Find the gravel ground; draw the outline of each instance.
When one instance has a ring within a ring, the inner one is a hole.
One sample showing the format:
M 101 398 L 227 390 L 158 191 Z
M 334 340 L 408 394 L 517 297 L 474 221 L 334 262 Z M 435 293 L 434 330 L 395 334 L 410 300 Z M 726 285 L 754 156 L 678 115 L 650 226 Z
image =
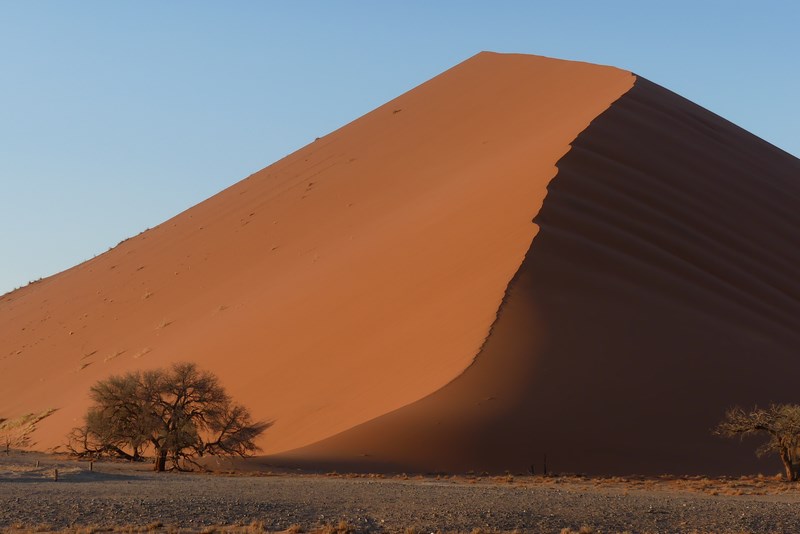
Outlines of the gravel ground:
M 263 522 L 264 529 L 278 531 L 297 524 L 305 530 L 346 521 L 357 531 L 397 532 L 413 526 L 417 532 L 470 531 L 476 528 L 504 531 L 554 532 L 588 525 L 601 532 L 800 532 L 800 493 L 794 492 L 764 495 L 712 495 L 695 491 L 634 487 L 624 484 L 600 484 L 519 477 L 512 481 L 485 478 L 481 480 L 420 478 L 354 478 L 310 475 L 230 476 L 183 473 L 151 473 L 143 464 L 95 463 L 91 472 L 87 463 L 27 454 L 0 459 L 0 527 L 48 525 L 52 530 L 88 526 L 144 526 L 155 522 L 196 530 L 212 525 L 230 525 Z M 59 482 L 52 481 L 53 468 L 59 468 Z

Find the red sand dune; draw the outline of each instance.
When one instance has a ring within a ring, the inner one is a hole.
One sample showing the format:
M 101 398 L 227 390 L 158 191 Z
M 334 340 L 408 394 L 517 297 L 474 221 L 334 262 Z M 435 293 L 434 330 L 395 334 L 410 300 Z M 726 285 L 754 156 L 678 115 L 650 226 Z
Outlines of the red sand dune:
M 250 407 L 256 417 L 276 421 L 262 439 L 266 462 L 355 469 L 523 471 L 547 458 L 552 470 L 597 472 L 736 472 L 779 468 L 754 459 L 752 448 L 711 436 L 709 431 L 729 405 L 792 401 L 800 340 L 800 161 L 688 101 L 633 74 L 613 68 L 527 56 L 482 53 L 155 228 L 86 263 L 3 297 L 0 301 L 0 417 L 58 407 L 36 432 L 38 448 L 57 447 L 88 406 L 88 386 L 109 374 L 189 359 L 217 373 L 234 397 Z

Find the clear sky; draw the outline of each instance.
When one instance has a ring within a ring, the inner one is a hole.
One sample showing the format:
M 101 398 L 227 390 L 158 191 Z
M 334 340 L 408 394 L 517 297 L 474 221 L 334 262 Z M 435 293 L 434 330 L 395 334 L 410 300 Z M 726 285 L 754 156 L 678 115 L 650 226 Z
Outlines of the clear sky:
M 54 1 L 0 0 L 0 293 L 86 260 L 124 239 L 161 222 L 480 51 L 520 52 L 613 65 L 634 71 L 714 111 L 796 156 L 800 149 L 800 1 L 553 1 L 341 0 L 313 1 Z

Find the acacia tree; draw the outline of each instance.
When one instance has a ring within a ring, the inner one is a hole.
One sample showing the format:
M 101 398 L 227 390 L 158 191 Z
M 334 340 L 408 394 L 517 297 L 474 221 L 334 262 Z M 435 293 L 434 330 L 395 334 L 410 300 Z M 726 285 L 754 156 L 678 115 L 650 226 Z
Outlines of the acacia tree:
M 767 409 L 760 409 L 756 407 L 748 412 L 738 407 L 733 408 L 726 413 L 724 419 L 715 429 L 716 434 L 728 437 L 738 436 L 742 438 L 746 436 L 765 432 L 769 437 L 768 441 L 756 450 L 757 456 L 763 456 L 770 453 L 777 452 L 782 460 L 785 470 L 786 476 L 789 481 L 797 481 L 800 470 L 800 456 L 798 448 L 800 444 L 800 405 L 773 404 Z
M 70 449 L 79 454 L 113 454 L 134 460 L 140 459 L 147 449 L 152 449 L 154 454 L 154 470 L 163 472 L 169 459 L 173 468 L 180 469 L 186 462 L 196 464 L 194 458 L 206 455 L 248 456 L 258 450 L 254 440 L 272 424 L 264 422 L 253 422 L 247 409 L 234 403 L 213 374 L 200 370 L 193 363 L 176 363 L 168 370 L 161 369 L 142 372 L 131 372 L 101 381 L 91 388 L 90 396 L 94 404 L 88 409 L 84 426 L 73 430 L 70 439 Z

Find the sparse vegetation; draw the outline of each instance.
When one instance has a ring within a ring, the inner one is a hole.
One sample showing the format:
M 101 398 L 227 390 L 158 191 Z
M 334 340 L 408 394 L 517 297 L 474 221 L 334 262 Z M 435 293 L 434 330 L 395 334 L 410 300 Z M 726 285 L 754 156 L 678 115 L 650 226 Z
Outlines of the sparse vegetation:
M 152 449 L 154 456 L 154 470 L 164 472 L 168 459 L 174 469 L 185 469 L 187 463 L 197 465 L 195 458 L 207 455 L 236 456 L 248 456 L 258 450 L 254 440 L 269 427 L 270 423 L 252 421 L 247 408 L 234 404 L 214 374 L 200 370 L 193 363 L 177 363 L 169 369 L 134 372 L 100 381 L 91 388 L 91 398 L 94 403 L 87 412 L 84 426 L 73 429 L 69 437 L 68 449 L 78 456 L 114 455 L 133 460 L 141 460 L 148 449 Z
M 38 422 L 52 414 L 56 410 L 51 409 L 38 413 L 30 413 L 15 419 L 4 419 L 0 418 L 0 446 L 1 444 L 7 456 L 12 448 L 24 448 L 32 445 L 32 440 L 31 436 L 35 429 Z
M 797 481 L 800 468 L 800 406 L 787 404 L 773 404 L 767 409 L 760 409 L 756 407 L 749 412 L 737 407 L 730 410 L 725 414 L 725 418 L 715 429 L 716 434 L 727 437 L 738 436 L 742 438 L 746 436 L 763 433 L 768 434 L 768 441 L 758 448 L 756 452 L 759 456 L 777 452 L 783 463 L 787 480 Z

